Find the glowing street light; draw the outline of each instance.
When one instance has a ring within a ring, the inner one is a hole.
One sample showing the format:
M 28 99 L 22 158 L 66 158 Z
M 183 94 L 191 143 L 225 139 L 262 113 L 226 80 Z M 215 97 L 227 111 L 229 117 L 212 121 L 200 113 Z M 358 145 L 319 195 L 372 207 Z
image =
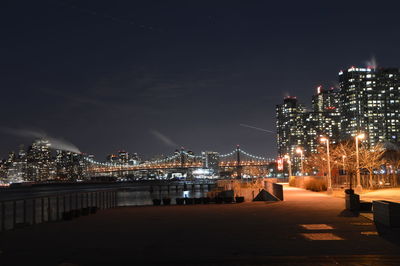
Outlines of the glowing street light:
M 296 150 L 296 153 L 300 154 L 301 164 L 301 175 L 305 174 L 303 172 L 303 151 L 299 146 Z
M 327 148 L 327 152 L 328 170 L 328 186 L 327 190 L 328 194 L 332 194 L 333 190 L 332 189 L 332 183 L 331 172 L 330 157 L 329 142 L 329 138 L 323 137 L 319 140 L 322 142 L 326 142 Z
M 284 157 L 287 161 L 288 162 L 289 176 L 289 181 L 292 175 L 291 160 L 290 156 L 288 155 L 290 154 L 286 154 Z
M 359 193 L 362 191 L 361 180 L 360 176 L 359 159 L 359 153 L 358 142 L 359 138 L 361 140 L 365 138 L 365 134 L 362 133 L 355 136 L 356 154 L 356 164 L 357 170 L 356 168 L 357 181 L 356 192 Z

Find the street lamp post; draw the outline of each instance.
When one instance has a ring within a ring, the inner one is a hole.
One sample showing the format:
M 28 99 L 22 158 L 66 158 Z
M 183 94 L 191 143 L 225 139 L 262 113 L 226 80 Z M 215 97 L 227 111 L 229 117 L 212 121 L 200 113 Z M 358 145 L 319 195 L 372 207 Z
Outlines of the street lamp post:
M 289 181 L 292 175 L 291 160 L 290 156 L 287 154 L 283 157 L 287 160 L 288 164 L 289 174 Z
M 356 164 L 357 170 L 356 168 L 357 181 L 356 192 L 358 193 L 362 192 L 362 188 L 360 174 L 359 159 L 359 155 L 358 140 L 360 139 L 364 139 L 365 135 L 366 134 L 360 134 L 355 137 L 356 153 Z
M 329 146 L 330 148 L 329 138 L 323 137 L 319 140 L 321 140 L 321 142 L 326 142 L 327 148 L 327 153 L 328 171 L 328 186 L 327 190 L 328 194 L 332 194 L 333 191 L 332 186 L 331 168 L 330 161 L 330 153 Z
M 350 177 L 346 174 L 345 161 L 346 155 L 342 155 L 342 161 L 343 175 L 346 175 L 346 182 L 348 179 L 349 183 L 349 189 L 352 189 L 352 178 Z
M 299 155 L 300 153 L 301 165 L 301 175 L 304 175 L 303 168 L 303 150 L 301 148 L 297 148 L 296 151 Z

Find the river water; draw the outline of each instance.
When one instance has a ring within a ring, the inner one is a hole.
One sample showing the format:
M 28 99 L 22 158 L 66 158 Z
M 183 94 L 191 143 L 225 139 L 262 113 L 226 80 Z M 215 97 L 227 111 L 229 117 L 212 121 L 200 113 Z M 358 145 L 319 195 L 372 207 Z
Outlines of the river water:
M 186 190 L 182 189 L 170 189 L 168 192 L 168 189 L 164 188 L 160 190 L 156 188 L 152 190 L 150 188 L 146 190 L 141 189 L 141 190 L 134 189 L 128 190 L 118 191 L 117 196 L 118 202 L 118 206 L 138 206 L 153 205 L 153 199 L 171 198 L 171 204 L 176 204 L 176 198 L 183 198 L 187 197 L 190 198 L 194 198 L 207 197 L 208 187 L 204 187 L 203 189 L 197 188 L 195 190 L 191 189 Z

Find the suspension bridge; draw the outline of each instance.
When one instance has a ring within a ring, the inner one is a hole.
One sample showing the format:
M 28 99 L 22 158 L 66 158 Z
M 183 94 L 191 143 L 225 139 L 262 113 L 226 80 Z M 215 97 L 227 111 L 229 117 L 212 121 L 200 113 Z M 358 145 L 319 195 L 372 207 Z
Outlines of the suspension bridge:
M 145 161 L 137 165 L 107 162 L 99 162 L 89 157 L 85 157 L 91 171 L 98 173 L 105 173 L 127 171 L 154 170 L 186 169 L 201 168 L 205 168 L 205 163 L 208 159 L 208 153 L 203 153 L 200 155 L 196 155 L 189 153 L 182 148 L 180 151 L 170 156 L 160 159 Z M 243 167 L 258 167 L 267 166 L 275 162 L 275 159 L 255 155 L 247 152 L 237 146 L 235 149 L 228 153 L 224 154 L 214 153 L 217 158 L 218 165 L 221 169 L 228 168 L 237 168 L 239 169 Z

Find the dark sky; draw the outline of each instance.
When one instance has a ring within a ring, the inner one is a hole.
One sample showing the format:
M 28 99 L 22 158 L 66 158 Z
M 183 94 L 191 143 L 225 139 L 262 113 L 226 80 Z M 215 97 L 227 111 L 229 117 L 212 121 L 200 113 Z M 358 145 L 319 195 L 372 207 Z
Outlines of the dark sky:
M 226 153 L 240 143 L 243 149 L 255 154 L 272 156 L 276 154 L 276 135 L 239 126 L 246 124 L 275 131 L 275 105 L 281 103 L 285 95 L 294 95 L 308 105 L 317 85 L 332 86 L 336 83 L 338 71 L 353 65 L 362 66 L 374 55 L 380 66 L 400 66 L 399 2 L 371 1 L 167 1 L 70 1 L 20 1 L 1 1 L 0 14 L 1 29 L 0 50 L 0 64 L 1 152 L 3 156 L 10 150 L 15 150 L 20 143 L 29 143 L 32 136 L 39 132 L 71 142 L 84 152 L 92 153 L 101 158 L 112 152 L 121 149 L 148 155 L 172 153 L 176 146 L 183 146 L 198 153 L 202 150 L 213 150 Z

